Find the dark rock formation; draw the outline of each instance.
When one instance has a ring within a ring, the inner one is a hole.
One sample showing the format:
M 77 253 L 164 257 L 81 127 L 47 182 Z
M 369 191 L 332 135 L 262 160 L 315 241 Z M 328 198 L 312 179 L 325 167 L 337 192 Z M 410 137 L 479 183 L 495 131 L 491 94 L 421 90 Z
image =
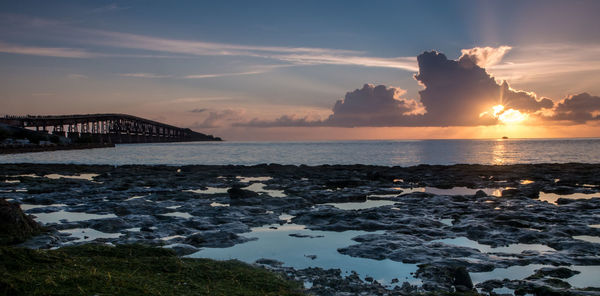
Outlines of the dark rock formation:
M 28 215 L 24 214 L 17 203 L 10 203 L 4 199 L 0 199 L 0 245 L 14 244 L 23 242 L 30 237 L 41 231 L 41 227 Z

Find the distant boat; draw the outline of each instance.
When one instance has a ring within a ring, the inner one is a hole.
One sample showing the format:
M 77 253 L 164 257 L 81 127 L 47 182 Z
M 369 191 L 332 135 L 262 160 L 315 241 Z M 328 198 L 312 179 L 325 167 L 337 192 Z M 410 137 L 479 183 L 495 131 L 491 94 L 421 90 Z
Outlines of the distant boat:
M 507 136 L 503 136 L 502 139 L 508 139 L 508 137 Z

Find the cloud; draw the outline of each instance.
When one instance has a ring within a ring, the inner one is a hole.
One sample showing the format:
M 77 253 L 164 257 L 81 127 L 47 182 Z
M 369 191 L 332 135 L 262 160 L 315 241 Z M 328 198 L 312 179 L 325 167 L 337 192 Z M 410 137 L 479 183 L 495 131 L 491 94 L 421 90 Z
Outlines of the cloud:
M 166 78 L 173 77 L 170 75 L 163 75 L 151 73 L 122 73 L 118 75 L 121 76 L 125 77 L 144 78 Z
M 323 126 L 322 121 L 318 120 L 311 120 L 306 116 L 302 117 L 298 117 L 295 115 L 282 115 L 282 116 L 272 121 L 268 120 L 263 120 L 255 118 L 247 122 L 235 122 L 232 126 L 258 127 L 306 127 Z
M 553 101 L 547 98 L 543 98 L 537 99 L 536 94 L 532 92 L 528 92 L 520 90 L 515 90 L 510 87 L 505 80 L 500 87 L 501 95 L 502 99 L 502 103 L 505 107 L 527 112 L 535 112 L 545 108 L 549 109 L 553 107 L 554 103 Z
M 553 101 L 546 98 L 538 98 L 535 93 L 512 89 L 507 82 L 499 83 L 481 67 L 476 62 L 495 62 L 500 54 L 493 54 L 491 50 L 475 50 L 468 54 L 464 54 L 457 60 L 450 60 L 443 54 L 435 51 L 425 52 L 417 57 L 419 72 L 414 77 L 425 88 L 419 92 L 419 100 L 402 98 L 404 91 L 398 88 L 366 84 L 362 88 L 347 93 L 343 100 L 339 100 L 334 104 L 331 115 L 323 120 L 309 120 L 303 117 L 286 115 L 272 121 L 262 121 L 257 119 L 250 121 L 245 125 L 262 127 L 279 126 L 333 126 L 348 127 L 371 126 L 473 126 L 499 124 L 499 118 L 526 118 L 528 114 L 553 107 Z M 500 111 L 492 112 L 492 106 L 502 105 L 505 107 Z M 498 116 L 506 113 L 504 117 Z
M 238 120 L 245 114 L 245 110 L 226 109 L 222 110 L 195 109 L 190 111 L 196 113 L 207 113 L 208 115 L 201 121 L 196 122 L 191 126 L 194 128 L 216 128 L 221 127 L 228 122 Z
M 337 126 L 385 126 L 401 124 L 405 117 L 411 117 L 425 112 L 423 105 L 418 101 L 400 98 L 406 93 L 402 89 L 380 85 L 376 86 L 368 84 L 364 84 L 363 88 L 355 90 L 346 94 L 343 100 L 338 100 L 332 109 L 333 113 L 323 123 L 324 125 Z
M 457 60 L 450 60 L 442 53 L 431 51 L 418 55 L 419 73 L 414 77 L 426 88 L 419 92 L 421 101 L 428 111 L 423 117 L 421 124 L 436 126 L 459 126 L 490 125 L 498 123 L 497 119 L 485 116 L 481 117 L 481 113 L 495 105 L 504 105 L 506 110 L 523 108 L 531 112 L 552 106 L 552 101 L 545 98 L 538 99 L 534 93 L 512 90 L 506 81 L 499 85 L 494 78 L 487 73 L 485 69 L 478 66 L 472 55 L 464 55 Z
M 563 121 L 567 121 L 578 124 L 594 120 L 600 120 L 600 96 L 593 96 L 587 93 L 582 93 L 576 95 L 570 96 L 558 103 L 554 109 L 554 114 L 546 117 L 546 119 Z
M 208 111 L 208 109 L 206 108 L 195 108 L 197 109 L 193 109 L 188 112 L 197 113 L 202 113 L 206 111 Z
M 94 13 L 102 13 L 116 11 L 125 10 L 131 8 L 129 7 L 122 7 L 115 3 L 113 3 L 108 5 L 96 8 L 91 11 Z
M 265 71 L 248 71 L 246 72 L 226 73 L 205 74 L 201 74 L 189 75 L 183 76 L 183 78 L 190 79 L 196 79 L 213 78 L 226 77 L 235 76 L 248 75 L 265 73 Z
M 26 55 L 45 56 L 49 57 L 72 58 L 87 58 L 98 57 L 98 55 L 87 51 L 82 49 L 71 48 L 57 47 L 46 47 L 26 46 L 11 44 L 0 42 L 0 52 L 6 53 Z
M 370 57 L 361 51 L 329 48 L 307 47 L 272 46 L 247 45 L 196 40 L 188 40 L 164 38 L 152 36 L 77 27 L 71 24 L 19 15 L 10 15 L 9 25 L 16 30 L 24 31 L 31 30 L 42 30 L 46 37 L 89 46 L 96 46 L 159 52 L 177 55 L 177 57 L 210 56 L 239 56 L 263 58 L 285 63 L 289 65 L 344 65 L 401 69 L 409 71 L 416 71 L 416 65 L 414 57 Z M 99 54 L 89 55 L 84 57 L 129 57 L 172 58 L 172 55 L 117 55 L 108 53 L 103 55 Z M 106 11 L 123 9 L 115 5 L 110 5 L 100 9 Z M 44 26 L 31 26 L 33 22 L 47 24 Z
M 470 59 L 477 65 L 482 68 L 487 68 L 495 65 L 499 63 L 502 59 L 506 53 L 513 48 L 509 46 L 501 46 L 496 48 L 490 47 L 476 47 L 469 49 L 462 49 L 461 52 L 462 54 L 459 60 L 465 57 Z
M 487 69 L 494 74 L 494 76 L 500 79 L 506 79 L 523 84 L 538 81 L 545 81 L 550 78 L 555 77 L 560 80 L 565 80 L 565 75 L 590 71 L 596 71 L 600 70 L 600 44 L 582 44 L 553 43 L 547 44 L 525 45 L 513 48 L 509 60 L 505 62 L 493 65 Z

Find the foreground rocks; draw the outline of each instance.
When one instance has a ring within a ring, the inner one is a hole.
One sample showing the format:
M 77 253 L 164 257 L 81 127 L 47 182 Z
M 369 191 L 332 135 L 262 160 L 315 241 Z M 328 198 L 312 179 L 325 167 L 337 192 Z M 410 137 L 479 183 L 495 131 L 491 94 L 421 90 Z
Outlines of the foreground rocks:
M 357 166 L 284 166 L 280 165 L 236 166 L 130 166 L 22 165 L 1 165 L 4 181 L 0 177 L 0 196 L 24 204 L 27 213 L 46 220 L 53 231 L 27 241 L 22 245 L 35 248 L 47 248 L 93 241 L 117 244 L 136 243 L 166 246 L 185 256 L 204 248 L 227 247 L 252 240 L 246 235 L 252 228 L 266 225 L 294 223 L 314 230 L 333 231 L 359 230 L 372 232 L 354 238 L 355 243 L 338 249 L 340 253 L 356 257 L 420 264 L 416 275 L 422 284 L 413 285 L 396 280 L 395 284 L 381 284 L 372 279 L 316 268 L 298 270 L 263 260 L 265 265 L 312 284 L 309 290 L 318 295 L 351 295 L 356 294 L 407 295 L 437 291 L 488 292 L 501 288 L 521 293 L 557 293 L 599 295 L 597 290 L 571 286 L 567 280 L 577 273 L 571 266 L 600 266 L 600 244 L 592 239 L 600 236 L 600 165 L 584 164 L 551 164 L 495 166 L 474 165 L 395 167 Z M 517 279 L 496 278 L 473 283 L 470 274 L 537 264 L 545 267 Z M 389 204 L 377 207 L 343 210 L 328 203 L 363 203 L 383 199 Z M 540 200 L 550 193 L 563 197 L 551 203 Z M 82 228 L 85 235 L 78 237 L 68 232 Z M 566 194 L 578 194 L 586 199 L 570 199 Z M 81 174 L 96 174 L 89 179 L 77 178 Z M 95 238 L 91 231 L 99 231 L 104 234 Z M 60 173 L 64 178 L 43 176 Z M 443 191 L 457 187 L 459 191 Z
M 8 245 L 23 242 L 36 234 L 40 233 L 42 229 L 31 217 L 23 213 L 18 204 L 8 202 L 4 199 L 0 199 L 0 245 Z

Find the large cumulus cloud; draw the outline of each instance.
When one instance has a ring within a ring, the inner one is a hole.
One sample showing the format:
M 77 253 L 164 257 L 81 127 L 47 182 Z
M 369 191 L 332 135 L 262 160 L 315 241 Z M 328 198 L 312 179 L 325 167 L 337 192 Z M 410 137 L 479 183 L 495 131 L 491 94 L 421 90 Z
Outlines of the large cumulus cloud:
M 323 120 L 310 120 L 306 118 L 285 115 L 273 121 L 254 120 L 240 125 L 268 127 L 273 126 L 331 126 L 348 127 L 371 126 L 463 126 L 494 125 L 499 123 L 498 118 L 490 112 L 493 106 L 503 105 L 505 110 L 513 109 L 543 120 L 558 120 L 578 123 L 600 119 L 600 99 L 585 93 L 570 97 L 555 105 L 553 101 L 547 98 L 538 98 L 536 93 L 512 89 L 506 81 L 498 82 L 482 66 L 497 64 L 511 48 L 505 46 L 497 48 L 475 48 L 462 51 L 461 57 L 456 60 L 448 59 L 444 54 L 434 51 L 425 52 L 417 57 L 419 72 L 413 77 L 425 88 L 419 92 L 419 98 L 413 99 L 401 98 L 406 93 L 398 88 L 366 84 L 361 88 L 348 93 L 334 104 L 331 115 Z
M 461 59 L 467 57 L 473 61 L 476 64 L 482 68 L 490 67 L 497 64 L 501 61 L 505 54 L 513 48 L 509 46 L 501 46 L 496 48 L 492 47 L 476 47 L 468 49 L 462 49 L 461 52 L 462 54 Z
M 482 68 L 477 65 L 472 55 L 464 55 L 457 60 L 450 60 L 442 53 L 431 51 L 418 55 L 419 72 L 414 78 L 424 85 L 425 89 L 419 92 L 421 101 L 428 111 L 421 120 L 421 125 L 440 126 L 460 126 L 497 124 L 496 118 L 481 117 L 480 114 L 491 107 L 497 105 L 504 105 L 506 109 L 510 108 L 533 112 L 546 108 L 551 108 L 553 104 L 551 100 L 546 98 L 538 99 L 535 94 L 511 89 L 506 81 L 500 84 Z
M 593 96 L 587 93 L 582 93 L 580 94 L 571 96 L 558 103 L 554 109 L 553 115 L 547 117 L 547 119 L 563 121 L 567 121 L 571 123 L 583 123 L 594 120 L 600 120 L 600 96 Z
M 424 108 L 420 102 L 401 98 L 405 91 L 401 89 L 392 87 L 389 88 L 383 85 L 374 86 L 366 83 L 361 89 L 357 89 L 346 94 L 343 100 L 338 100 L 332 109 L 333 113 L 323 123 L 324 125 L 343 126 L 386 126 L 392 124 L 402 124 L 402 120 L 407 117 L 412 117 L 417 114 L 424 113 Z

